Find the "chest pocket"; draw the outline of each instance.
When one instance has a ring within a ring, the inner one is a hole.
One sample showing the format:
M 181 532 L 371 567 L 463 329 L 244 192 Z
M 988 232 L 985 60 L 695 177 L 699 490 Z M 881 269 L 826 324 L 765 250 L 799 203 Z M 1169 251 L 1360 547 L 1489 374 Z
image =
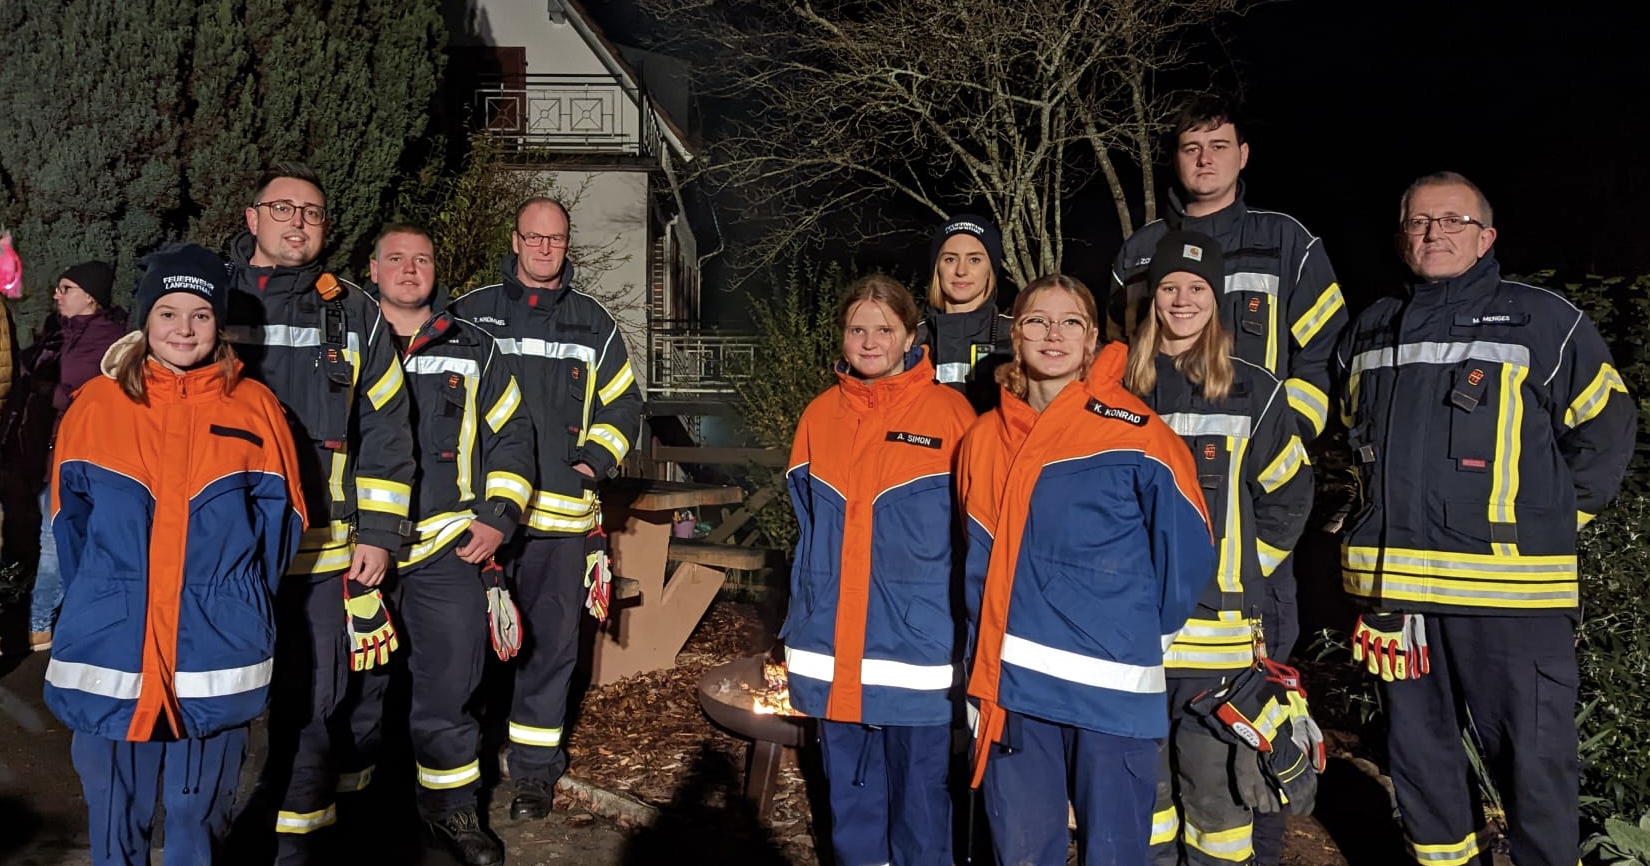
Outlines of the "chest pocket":
M 442 385 L 439 390 L 441 398 L 432 408 L 427 419 L 429 453 L 437 460 L 443 462 L 455 462 L 458 458 L 458 452 L 467 406 L 467 388 L 464 376 L 456 372 L 441 373 Z
M 1215 539 L 1225 539 L 1227 532 L 1227 505 L 1229 484 L 1230 452 L 1227 436 L 1198 436 L 1190 439 L 1198 474 L 1199 485 L 1202 490 Z
M 1528 366 L 1507 358 L 1495 358 L 1521 348 L 1520 329 L 1530 321 L 1527 314 L 1496 313 L 1493 305 L 1490 313 L 1457 315 L 1451 324 L 1451 337 L 1474 345 L 1473 355 L 1455 367 L 1445 399 L 1451 415 L 1449 455 L 1458 472 L 1503 475 L 1513 467 L 1498 467 L 1498 460 L 1509 460 L 1513 442 L 1519 437 L 1523 410 L 1522 387 L 1529 373 Z
M 1225 293 L 1229 318 L 1227 324 L 1234 334 L 1234 352 L 1241 358 L 1276 372 L 1279 363 L 1280 313 L 1278 309 L 1280 294 L 1281 253 L 1277 247 L 1242 247 L 1226 255 Z

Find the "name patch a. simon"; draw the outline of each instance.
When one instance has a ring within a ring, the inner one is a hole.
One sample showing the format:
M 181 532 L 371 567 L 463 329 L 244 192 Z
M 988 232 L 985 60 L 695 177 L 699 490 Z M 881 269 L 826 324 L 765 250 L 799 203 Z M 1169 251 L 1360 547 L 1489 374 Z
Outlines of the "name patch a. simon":
M 1117 407 L 1110 407 L 1096 399 L 1091 398 L 1087 404 L 1087 410 L 1101 417 L 1119 420 L 1137 426 L 1144 426 L 1147 418 L 1141 414 Z
M 937 450 L 943 447 L 943 438 L 906 432 L 890 431 L 886 437 L 886 441 L 903 443 Z

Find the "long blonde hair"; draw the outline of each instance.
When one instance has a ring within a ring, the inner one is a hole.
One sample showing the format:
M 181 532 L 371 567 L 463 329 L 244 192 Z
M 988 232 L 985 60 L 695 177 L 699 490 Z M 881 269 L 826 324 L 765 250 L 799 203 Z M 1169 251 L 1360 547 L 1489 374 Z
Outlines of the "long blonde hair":
M 150 354 L 146 326 L 139 334 L 140 338 L 132 346 L 115 364 L 113 377 L 127 396 L 135 402 L 148 405 L 144 373 Z M 218 366 L 223 375 L 225 393 L 232 392 L 239 379 L 236 367 L 237 355 L 220 330 L 210 363 Z
M 1230 393 L 1235 374 L 1231 359 L 1232 339 L 1220 321 L 1218 305 L 1197 339 L 1189 349 L 1174 358 L 1175 368 L 1193 384 L 1199 386 L 1203 397 L 1215 401 L 1224 400 Z M 1154 303 L 1150 313 L 1145 317 L 1131 338 L 1123 385 L 1138 396 L 1147 397 L 1157 385 L 1156 356 L 1161 352 L 1162 327 Z
M 1029 284 L 1017 294 L 1010 313 L 1014 323 L 1013 332 L 1016 343 L 1013 362 L 998 367 L 995 373 L 996 382 L 1015 396 L 1023 400 L 1028 395 L 1028 383 L 1023 359 L 1019 351 L 1019 320 L 1036 294 L 1045 290 L 1063 290 L 1072 295 L 1089 322 L 1090 330 L 1099 327 L 1097 305 L 1093 294 L 1084 283 L 1074 277 L 1058 273 L 1040 277 Z M 1098 344 L 1096 339 L 1096 348 L 1086 348 L 1083 360 L 1078 373 L 1078 379 L 1084 379 L 1094 362 Z

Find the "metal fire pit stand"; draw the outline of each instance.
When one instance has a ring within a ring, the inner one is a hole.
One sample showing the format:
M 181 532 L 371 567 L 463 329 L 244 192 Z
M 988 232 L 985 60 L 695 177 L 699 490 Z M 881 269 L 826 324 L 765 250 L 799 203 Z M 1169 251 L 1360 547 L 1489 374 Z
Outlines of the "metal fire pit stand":
M 740 685 L 752 686 L 759 690 L 766 688 L 763 667 L 764 655 L 739 659 L 710 669 L 702 677 L 697 688 L 700 706 L 714 723 L 736 735 L 749 740 L 744 795 L 756 808 L 759 819 L 766 820 L 770 815 L 784 748 L 799 748 L 806 742 L 811 726 L 805 717 L 756 713 L 751 705 L 751 692 Z

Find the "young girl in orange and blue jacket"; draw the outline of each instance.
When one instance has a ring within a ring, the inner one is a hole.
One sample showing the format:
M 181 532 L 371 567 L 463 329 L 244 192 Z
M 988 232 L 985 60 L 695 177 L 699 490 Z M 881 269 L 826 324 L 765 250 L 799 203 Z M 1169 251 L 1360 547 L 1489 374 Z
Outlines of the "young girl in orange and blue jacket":
M 1169 733 L 1163 657 L 1214 573 L 1214 549 L 1192 460 L 1180 438 L 1121 385 L 1127 348 L 1116 342 L 1097 354 L 1098 322 L 1093 296 L 1081 282 L 1057 274 L 1036 280 L 1021 291 L 1014 304 L 1014 362 L 999 369 L 1002 403 L 971 427 L 958 456 L 958 483 L 968 540 L 966 596 L 971 647 L 968 692 L 975 726 L 974 785 L 982 786 L 998 863 L 1062 866 L 1066 862 L 1068 801 L 1075 808 L 1081 863 L 1136 866 L 1146 863 L 1160 739 Z
M 810 403 L 795 435 L 787 479 L 801 531 L 793 566 L 790 606 L 784 630 L 791 699 L 797 710 L 819 719 L 836 862 L 842 866 L 951 866 L 951 803 L 947 783 L 952 721 L 958 716 L 959 663 L 953 598 L 960 590 L 953 540 L 952 468 L 955 450 L 974 414 L 965 396 L 936 380 L 927 350 L 915 342 L 918 310 L 908 290 L 892 279 L 873 275 L 851 285 L 841 309 L 843 359 L 835 365 L 839 383 Z
M 265 708 L 274 650 L 273 590 L 294 553 L 304 521 L 293 440 L 280 405 L 263 385 L 239 378 L 240 362 L 218 334 L 228 292 L 222 260 L 200 246 L 183 246 L 152 254 L 136 291 L 141 330 L 119 340 L 104 357 L 103 373 L 82 388 L 59 428 L 53 472 L 53 530 L 59 543 L 65 598 L 46 675 L 45 698 L 53 713 L 75 732 L 71 752 L 88 803 L 94 866 L 147 865 L 157 785 L 166 809 L 165 862 L 170 866 L 209 866 L 229 824 L 250 721 Z

